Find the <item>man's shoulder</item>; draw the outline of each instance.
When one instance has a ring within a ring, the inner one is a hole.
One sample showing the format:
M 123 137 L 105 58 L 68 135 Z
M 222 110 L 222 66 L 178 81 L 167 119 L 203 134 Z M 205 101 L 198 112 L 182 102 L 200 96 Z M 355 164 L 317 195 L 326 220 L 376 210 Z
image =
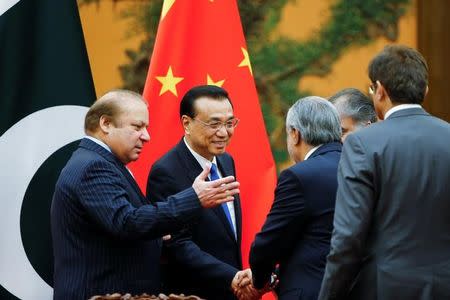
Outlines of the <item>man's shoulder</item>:
M 163 166 L 172 163 L 178 155 L 179 152 L 181 151 L 179 143 L 171 148 L 159 158 L 154 162 L 153 166 Z
M 75 150 L 70 158 L 60 173 L 59 178 L 56 185 L 56 189 L 62 186 L 66 188 L 78 188 L 79 183 L 85 180 L 86 176 L 89 176 L 95 173 L 95 169 L 107 169 L 112 170 L 111 163 L 109 162 L 99 154 L 84 148 L 80 147 Z
M 74 151 L 71 157 L 68 161 L 64 169 L 76 171 L 86 173 L 84 172 L 89 172 L 90 169 L 98 166 L 109 167 L 113 165 L 113 164 L 100 154 L 90 150 L 79 147 L 78 149 Z
M 227 152 L 225 152 L 217 156 L 220 159 L 228 162 L 232 162 L 234 161 L 232 155 Z
M 298 178 L 309 177 L 318 166 L 316 161 L 313 159 L 308 159 L 297 163 L 285 170 L 280 174 L 280 177 L 291 177 L 293 176 Z
M 426 133 L 433 133 L 433 137 L 442 134 L 446 134 L 450 136 L 450 124 L 445 121 L 427 113 L 422 114 L 411 115 L 399 117 L 394 115 L 385 120 L 377 122 L 368 126 L 349 135 L 348 140 L 354 142 L 355 139 L 360 141 L 364 144 L 368 146 L 373 143 L 381 143 L 384 141 L 388 141 L 392 142 L 397 140 L 402 142 L 396 137 L 408 133 L 412 135 Z
M 325 151 L 320 153 L 294 165 L 284 171 L 285 172 L 290 172 L 298 178 L 302 180 L 307 180 L 317 178 L 323 178 L 325 173 L 332 173 L 337 172 L 337 167 L 339 162 L 341 151 L 341 145 L 338 147 L 334 147 L 329 151 Z
M 182 171 L 186 168 L 185 166 L 190 164 L 190 159 L 195 159 L 189 152 L 185 145 L 182 145 L 183 141 L 182 141 L 171 148 L 164 154 L 153 163 L 150 169 L 149 174 L 150 177 L 155 176 L 168 176 L 168 175 L 176 177 L 181 176 L 185 173 Z

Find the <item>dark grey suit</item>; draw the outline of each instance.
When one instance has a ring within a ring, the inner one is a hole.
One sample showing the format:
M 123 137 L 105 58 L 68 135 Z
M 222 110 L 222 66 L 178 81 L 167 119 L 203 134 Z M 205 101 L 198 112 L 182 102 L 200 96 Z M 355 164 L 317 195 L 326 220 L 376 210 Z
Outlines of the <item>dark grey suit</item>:
M 349 136 L 345 141 L 338 173 L 338 188 L 334 221 L 334 229 L 324 278 L 319 299 L 377 299 L 381 300 L 450 299 L 450 124 L 432 116 L 420 108 L 410 108 L 393 113 L 387 120 L 373 125 Z

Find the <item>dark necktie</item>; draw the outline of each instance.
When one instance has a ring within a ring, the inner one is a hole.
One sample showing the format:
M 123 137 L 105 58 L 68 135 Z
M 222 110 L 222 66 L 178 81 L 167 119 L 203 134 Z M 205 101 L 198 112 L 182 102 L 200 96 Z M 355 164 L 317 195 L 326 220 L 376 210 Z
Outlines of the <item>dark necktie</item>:
M 221 205 L 224 212 L 227 218 L 234 233 L 235 234 L 236 234 L 235 231 L 231 217 L 228 207 L 227 203 L 222 203 Z M 210 177 L 211 181 L 216 180 L 220 178 L 218 173 L 216 164 L 212 163 L 210 171 Z

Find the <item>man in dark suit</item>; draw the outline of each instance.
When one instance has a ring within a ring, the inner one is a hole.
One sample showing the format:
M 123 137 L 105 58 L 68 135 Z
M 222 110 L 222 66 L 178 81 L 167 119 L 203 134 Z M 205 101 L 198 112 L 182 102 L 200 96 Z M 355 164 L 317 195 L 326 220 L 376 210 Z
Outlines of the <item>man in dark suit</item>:
M 319 299 L 417 300 L 436 299 L 450 299 L 450 124 L 430 115 L 420 106 L 428 90 L 428 77 L 427 64 L 421 54 L 410 48 L 396 45 L 387 47 L 372 60 L 369 66 L 369 77 L 372 83 L 370 90 L 378 116 L 383 121 L 372 125 L 348 136 L 344 144 L 338 175 L 338 188 L 331 248 Z
M 161 246 L 161 237 L 191 221 L 202 213 L 202 207 L 212 207 L 234 199 L 232 195 L 239 193 L 238 184 L 232 177 L 224 178 L 215 182 L 205 182 L 209 170 L 203 171 L 195 180 L 192 186 L 169 198 L 164 203 L 148 204 L 125 164 L 137 159 L 144 145 L 150 139 L 147 131 L 148 121 L 148 112 L 146 103 L 138 94 L 128 91 L 117 90 L 108 93 L 92 105 L 85 118 L 85 131 L 87 135 L 82 141 L 62 171 L 56 185 L 51 208 L 51 223 L 54 257 L 54 299 L 86 299 L 94 295 L 114 292 L 139 294 L 144 292 L 157 294 L 160 290 L 159 281 L 159 265 Z
M 147 189 L 147 198 L 163 202 L 170 195 L 178 192 L 190 186 L 195 178 L 195 174 L 205 168 L 211 167 L 211 180 L 226 176 L 235 175 L 235 169 L 232 157 L 225 152 L 227 146 L 233 134 L 238 121 L 233 112 L 233 107 L 227 92 L 221 88 L 213 85 L 194 87 L 185 94 L 180 104 L 180 117 L 185 133 L 181 141 L 153 165 L 149 174 Z M 235 299 L 231 288 L 236 286 L 238 278 L 242 277 L 242 266 L 240 245 L 241 239 L 241 210 L 239 196 L 235 195 L 234 201 L 201 213 L 200 217 L 188 227 L 177 234 L 173 234 L 164 251 L 167 257 L 168 262 L 165 266 L 167 277 L 165 281 L 167 291 L 199 295 L 207 299 Z
M 273 271 L 279 264 L 279 286 L 277 290 L 278 299 L 295 299 L 312 300 L 317 298 L 325 266 L 326 255 L 328 254 L 331 235 L 337 183 L 336 174 L 341 151 L 341 133 L 339 116 L 333 105 L 326 100 L 319 97 L 310 96 L 299 100 L 289 109 L 286 120 L 287 140 L 288 152 L 296 164 L 280 173 L 273 204 L 261 231 L 257 234 L 250 251 L 250 264 L 253 276 L 253 285 L 258 289 L 263 289 L 268 286 Z

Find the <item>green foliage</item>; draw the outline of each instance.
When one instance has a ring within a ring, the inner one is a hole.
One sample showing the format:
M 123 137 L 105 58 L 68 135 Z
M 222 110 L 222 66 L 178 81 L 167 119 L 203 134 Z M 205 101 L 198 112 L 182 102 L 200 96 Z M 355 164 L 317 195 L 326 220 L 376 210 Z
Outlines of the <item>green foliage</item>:
M 305 75 L 325 76 L 330 70 L 330 66 L 351 46 L 362 46 L 383 35 L 390 40 L 395 41 L 398 34 L 398 20 L 405 12 L 410 0 L 337 0 L 331 8 L 331 19 L 309 41 L 301 42 L 283 37 L 268 39 L 281 18 L 282 9 L 289 0 L 239 0 L 238 5 L 252 63 L 254 76 L 265 121 L 275 159 L 277 164 L 286 161 L 284 120 L 287 110 L 298 98 L 308 95 L 308 91 L 299 91 L 298 81 Z M 125 16 L 133 19 L 138 28 L 142 28 L 146 37 L 138 50 L 127 50 L 129 63 L 120 67 L 125 88 L 142 92 L 148 70 L 149 60 L 155 39 L 161 8 L 162 0 L 140 0 Z M 79 0 L 83 3 L 97 2 L 100 0 Z

